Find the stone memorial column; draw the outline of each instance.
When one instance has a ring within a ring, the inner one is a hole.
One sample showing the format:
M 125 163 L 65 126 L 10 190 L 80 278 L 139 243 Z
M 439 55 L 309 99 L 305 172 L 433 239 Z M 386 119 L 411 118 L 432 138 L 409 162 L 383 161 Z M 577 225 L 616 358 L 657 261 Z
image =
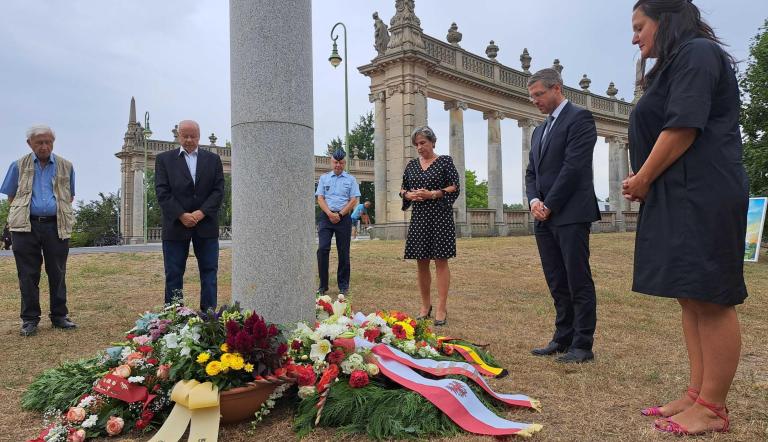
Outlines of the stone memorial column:
M 501 135 L 500 122 L 504 117 L 501 112 L 495 111 L 493 112 L 485 112 L 482 117 L 488 121 L 488 209 L 495 209 L 495 235 L 502 236 L 507 235 L 503 209 L 502 155 L 501 148 Z
M 232 299 L 248 309 L 253 309 L 269 321 L 284 324 L 313 320 L 316 256 L 313 198 L 313 109 L 311 0 L 230 0 L 230 40 L 231 80 L 233 241 L 232 252 Z
M 445 102 L 444 108 L 449 111 L 449 153 L 453 160 L 459 175 L 460 185 L 460 194 L 456 201 L 454 206 L 457 211 L 456 224 L 457 237 L 471 237 L 471 228 L 467 221 L 466 192 L 465 155 L 463 112 L 468 108 L 467 103 L 459 101 Z

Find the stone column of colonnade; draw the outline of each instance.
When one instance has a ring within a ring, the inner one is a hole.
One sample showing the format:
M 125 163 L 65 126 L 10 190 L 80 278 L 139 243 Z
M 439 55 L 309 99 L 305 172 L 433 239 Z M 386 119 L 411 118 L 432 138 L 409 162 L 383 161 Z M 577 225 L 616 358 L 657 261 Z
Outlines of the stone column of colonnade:
M 238 302 L 245 308 L 254 310 L 271 322 L 285 324 L 314 319 L 315 262 L 316 239 L 312 220 L 314 216 L 313 199 L 307 196 L 313 187 L 314 170 L 313 135 L 312 21 L 311 0 L 230 0 L 230 13 L 232 161 L 233 242 L 232 247 L 232 300 Z M 275 146 L 292 146 L 276 155 Z
M 453 160 L 459 175 L 460 185 L 460 193 L 454 207 L 457 212 L 456 219 L 456 232 L 458 237 L 471 237 L 471 226 L 468 222 L 467 215 L 466 192 L 465 156 L 464 133 L 464 124 L 463 113 L 468 107 L 467 103 L 460 101 L 452 101 L 444 103 L 444 108 L 449 111 L 449 153 Z
M 523 206 L 525 209 L 529 209 L 529 202 L 526 193 L 526 172 L 529 162 L 532 137 L 533 131 L 537 124 L 535 121 L 528 119 L 518 120 L 518 125 L 522 130 L 522 175 L 522 192 Z
M 130 243 L 136 244 L 144 242 L 144 184 L 144 170 L 136 163 L 134 163 L 135 170 L 133 172 L 133 196 L 132 219 L 132 228 L 128 239 Z
M 621 188 L 622 182 L 628 174 L 628 158 L 626 146 L 627 146 L 626 140 L 614 136 L 604 138 L 609 145 L 609 198 L 611 209 L 616 212 L 616 223 L 618 231 L 626 231 L 623 211 L 628 209 L 628 202 L 622 196 Z
M 374 103 L 374 184 L 375 192 L 374 199 L 375 207 L 376 223 L 385 222 L 387 211 L 388 206 L 387 201 L 387 169 L 386 136 L 386 94 L 383 90 L 369 95 L 369 101 Z
M 494 220 L 495 234 L 499 236 L 505 236 L 507 232 L 503 209 L 503 185 L 501 135 L 500 122 L 505 116 L 499 111 L 483 112 L 483 118 L 488 121 L 488 208 L 495 210 Z

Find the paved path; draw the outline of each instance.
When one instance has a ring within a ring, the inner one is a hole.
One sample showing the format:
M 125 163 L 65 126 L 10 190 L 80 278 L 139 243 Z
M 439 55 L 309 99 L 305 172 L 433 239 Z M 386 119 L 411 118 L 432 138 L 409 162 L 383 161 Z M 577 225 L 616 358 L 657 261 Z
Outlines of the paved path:
M 162 252 L 162 243 L 150 243 L 145 245 L 125 245 L 115 246 L 93 247 L 86 247 L 70 248 L 69 255 L 87 254 L 108 253 L 133 253 L 156 252 Z M 231 248 L 232 240 L 220 240 L 220 249 L 226 249 Z M 12 250 L 0 250 L 0 257 L 13 257 Z M 360 236 L 353 241 L 366 241 L 370 238 L 366 236 Z

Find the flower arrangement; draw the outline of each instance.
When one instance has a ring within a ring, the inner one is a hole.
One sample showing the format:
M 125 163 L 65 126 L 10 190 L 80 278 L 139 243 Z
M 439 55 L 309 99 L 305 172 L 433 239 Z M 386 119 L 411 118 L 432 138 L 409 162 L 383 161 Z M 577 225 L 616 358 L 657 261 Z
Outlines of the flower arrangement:
M 288 348 L 281 331 L 254 312 L 243 310 L 237 305 L 223 307 L 217 311 L 197 312 L 180 304 L 173 304 L 158 312 L 147 312 L 140 317 L 124 339 L 95 358 L 61 366 L 43 373 L 29 388 L 22 401 L 23 408 L 45 412 L 47 425 L 33 442 L 77 442 L 96 437 L 119 435 L 132 430 L 151 431 L 161 426 L 171 409 L 170 391 L 178 380 L 195 379 L 202 382 L 209 381 L 223 390 L 246 385 L 261 377 L 279 373 L 286 359 Z M 282 388 L 259 412 L 255 418 L 266 415 L 286 388 Z

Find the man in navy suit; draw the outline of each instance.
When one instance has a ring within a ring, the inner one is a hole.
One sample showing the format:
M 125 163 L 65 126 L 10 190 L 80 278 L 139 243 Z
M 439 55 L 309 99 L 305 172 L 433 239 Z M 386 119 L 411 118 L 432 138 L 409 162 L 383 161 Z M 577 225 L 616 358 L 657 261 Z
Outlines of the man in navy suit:
M 528 89 L 531 100 L 547 118 L 533 133 L 528 167 L 526 171 L 526 193 L 535 222 L 535 235 L 546 280 L 553 298 L 556 312 L 555 331 L 551 342 L 544 347 L 532 350 L 533 355 L 542 356 L 563 353 L 556 361 L 567 363 L 588 361 L 594 358 L 592 350 L 596 319 L 596 295 L 589 263 L 589 238 L 591 222 L 601 219 L 593 184 L 593 152 L 597 137 L 594 119 L 590 112 L 569 102 L 563 95 L 563 83 L 560 74 L 555 69 L 544 69 L 531 76 L 528 82 Z
M 200 309 L 204 311 L 217 306 L 217 278 L 219 247 L 218 215 L 224 197 L 224 182 L 223 167 L 220 157 L 216 154 L 199 148 L 200 128 L 194 120 L 180 121 L 178 128 L 180 148 L 157 154 L 155 169 L 155 189 L 162 213 L 162 241 L 165 272 L 165 304 L 171 303 L 177 295 L 173 292 L 182 288 L 190 241 L 192 242 L 199 269 L 201 284 Z

